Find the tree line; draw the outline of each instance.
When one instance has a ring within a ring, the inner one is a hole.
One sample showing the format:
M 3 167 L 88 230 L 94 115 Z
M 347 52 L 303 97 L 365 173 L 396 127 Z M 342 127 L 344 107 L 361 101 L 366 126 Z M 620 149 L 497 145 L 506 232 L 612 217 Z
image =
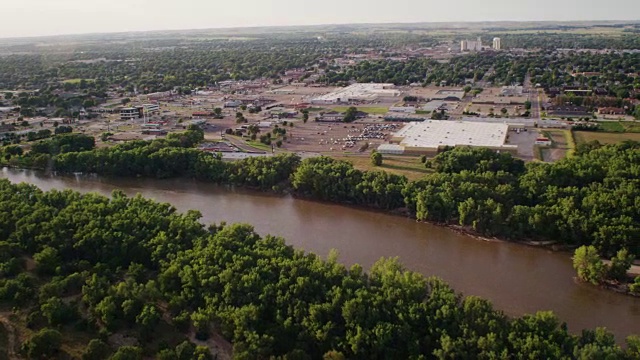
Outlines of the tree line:
M 594 245 L 602 255 L 609 256 L 624 248 L 636 255 L 640 255 L 640 208 L 637 204 L 640 198 L 640 143 L 632 142 L 604 146 L 594 143 L 579 146 L 576 155 L 552 164 L 542 163 L 526 163 L 506 153 L 499 154 L 488 149 L 459 147 L 445 151 L 425 163 L 435 172 L 415 181 L 384 172 L 356 170 L 350 162 L 323 157 L 302 160 L 295 154 L 251 158 L 235 162 L 224 162 L 218 154 L 207 153 L 192 147 L 203 138 L 203 131 L 193 128 L 183 133 L 170 134 L 166 139 L 150 141 L 135 141 L 108 148 L 92 149 L 93 143 L 82 135 L 66 134 L 33 144 L 33 150 L 23 155 L 11 147 L 3 149 L 1 158 L 5 163 L 34 168 L 47 168 L 61 172 L 79 172 L 113 176 L 150 177 L 156 178 L 187 177 L 222 184 L 233 184 L 263 190 L 289 190 L 298 195 L 320 200 L 391 210 L 402 209 L 418 220 L 461 226 L 485 236 L 495 236 L 508 239 L 551 240 L 564 245 Z M 72 146 L 64 143 L 77 138 L 80 143 Z

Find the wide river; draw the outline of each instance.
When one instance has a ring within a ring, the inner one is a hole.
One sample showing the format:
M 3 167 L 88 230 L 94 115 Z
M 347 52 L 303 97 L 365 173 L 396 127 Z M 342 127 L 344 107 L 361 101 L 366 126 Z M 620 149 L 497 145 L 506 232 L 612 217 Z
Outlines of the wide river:
M 491 300 L 497 308 L 509 315 L 517 316 L 542 310 L 552 310 L 577 334 L 584 328 L 606 327 L 616 335 L 619 342 L 631 333 L 640 334 L 640 300 L 587 285 L 576 283 L 569 255 L 510 243 L 482 241 L 444 228 L 382 213 L 336 205 L 296 199 L 289 196 L 277 196 L 184 180 L 109 179 L 86 176 L 53 176 L 38 172 L 3 168 L 0 176 L 16 183 L 25 182 L 33 184 L 44 190 L 55 189 L 71 189 L 83 192 L 96 192 L 107 196 L 116 188 L 130 195 L 138 193 L 161 202 L 168 202 L 181 211 L 192 209 L 201 211 L 205 223 L 251 223 L 259 233 L 278 235 L 297 248 L 325 256 L 334 248 L 338 250 L 340 260 L 347 265 L 358 263 L 368 268 L 381 257 L 398 257 L 408 269 L 430 276 L 434 275 L 442 278 L 464 295 L 475 295 Z

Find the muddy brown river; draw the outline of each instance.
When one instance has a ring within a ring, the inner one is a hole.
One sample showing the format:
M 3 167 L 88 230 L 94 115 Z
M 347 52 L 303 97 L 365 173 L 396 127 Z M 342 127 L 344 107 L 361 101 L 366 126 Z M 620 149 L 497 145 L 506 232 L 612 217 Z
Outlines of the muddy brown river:
M 33 171 L 3 168 L 0 176 L 16 183 L 25 182 L 33 184 L 44 190 L 55 189 L 71 189 L 82 192 L 96 192 L 107 196 L 116 188 L 130 195 L 138 193 L 161 202 L 168 202 L 181 211 L 195 209 L 201 211 L 204 223 L 250 223 L 259 233 L 281 236 L 294 247 L 325 256 L 333 249 L 338 249 L 340 261 L 347 265 L 358 263 L 366 268 L 382 257 L 398 257 L 405 268 L 430 276 L 435 275 L 447 281 L 452 287 L 466 295 L 475 295 L 491 300 L 495 307 L 510 315 L 517 316 L 542 310 L 551 310 L 567 323 L 571 332 L 578 333 L 584 328 L 605 327 L 614 333 L 620 343 L 631 333 L 640 334 L 640 299 L 618 294 L 588 285 L 575 282 L 570 255 L 509 243 L 484 241 L 437 226 L 416 222 L 409 219 L 372 211 L 235 189 L 182 179 L 175 180 L 110 179 L 88 176 L 55 176 Z

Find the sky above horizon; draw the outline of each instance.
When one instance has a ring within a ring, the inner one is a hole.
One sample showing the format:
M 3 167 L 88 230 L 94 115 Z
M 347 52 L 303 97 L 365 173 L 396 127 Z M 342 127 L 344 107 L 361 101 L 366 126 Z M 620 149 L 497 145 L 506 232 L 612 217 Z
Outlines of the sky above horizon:
M 0 24 L 0 38 L 85 33 L 237 27 L 364 23 L 496 21 L 559 21 L 582 20 L 638 20 L 640 16 L 640 0 L 584 0 L 577 2 L 573 0 L 461 0 L 454 1 L 430 0 L 397 0 L 391 1 L 369 0 L 241 0 L 224 2 L 213 0 L 0 0 L 3 18 Z

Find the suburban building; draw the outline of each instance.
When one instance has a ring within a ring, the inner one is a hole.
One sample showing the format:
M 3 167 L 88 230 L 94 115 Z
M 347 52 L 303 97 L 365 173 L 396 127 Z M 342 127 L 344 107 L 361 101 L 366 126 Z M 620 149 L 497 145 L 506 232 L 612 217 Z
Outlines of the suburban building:
M 447 147 L 463 146 L 482 147 L 498 151 L 505 151 L 517 154 L 518 146 L 507 144 L 508 132 L 511 125 L 500 123 L 488 123 L 464 121 L 449 121 L 427 120 L 422 122 L 410 122 L 393 135 L 390 143 L 401 146 L 404 154 L 423 155 L 435 155 Z M 383 147 L 383 151 L 400 151 L 397 147 L 387 149 Z
M 120 116 L 121 120 L 127 120 L 143 118 L 144 114 L 144 107 L 142 106 L 137 106 L 133 107 L 129 107 L 120 109 Z
M 598 109 L 598 114 L 607 115 L 625 115 L 626 111 L 622 108 L 612 107 L 604 107 Z
M 573 105 L 563 105 L 559 106 L 552 106 L 547 109 L 548 115 L 554 116 L 573 117 L 582 117 L 591 116 L 592 114 L 588 112 L 586 107 Z
M 226 101 L 223 106 L 225 107 L 223 108 L 236 108 L 241 106 L 242 105 L 243 105 L 241 101 L 233 100 L 229 100 L 231 101 Z
M 552 141 L 548 138 L 543 136 L 538 136 L 540 137 L 536 138 L 535 145 L 546 146 L 550 146 L 552 145 Z
M 143 104 L 144 109 L 145 113 L 149 114 L 152 113 L 159 113 L 160 111 L 160 106 L 157 104 Z

